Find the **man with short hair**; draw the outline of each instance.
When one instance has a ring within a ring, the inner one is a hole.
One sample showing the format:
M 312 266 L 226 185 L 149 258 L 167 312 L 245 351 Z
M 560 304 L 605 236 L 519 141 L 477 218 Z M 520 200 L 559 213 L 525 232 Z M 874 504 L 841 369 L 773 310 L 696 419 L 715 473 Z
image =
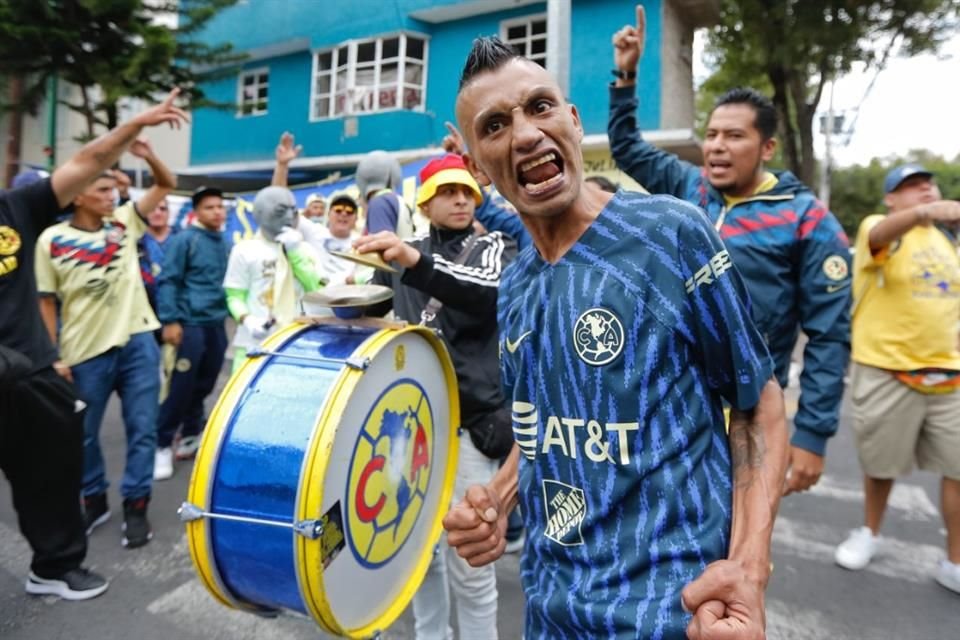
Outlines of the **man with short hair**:
M 318 272 L 328 285 L 353 284 L 358 271 L 357 264 L 332 255 L 331 251 L 350 252 L 353 242 L 359 235 L 356 230 L 359 207 L 358 201 L 348 191 L 339 191 L 332 194 L 329 200 L 325 225 L 321 226 L 314 220 L 309 219 L 301 226 L 304 237 L 317 251 L 319 259 L 317 265 Z
M 83 465 L 83 407 L 65 368 L 61 376 L 52 366 L 58 357 L 44 327 L 36 300 L 36 287 L 33 260 L 36 240 L 42 229 L 53 223 L 62 210 L 97 176 L 114 163 L 145 127 L 166 123 L 177 126 L 187 115 L 172 104 L 180 91 L 174 89 L 161 104 L 152 107 L 87 144 L 49 176 L 22 187 L 0 192 L 0 297 L 4 302 L 0 307 L 0 467 L 8 479 L 20 529 L 33 551 L 25 587 L 28 594 L 53 595 L 72 600 L 86 600 L 102 594 L 109 587 L 106 579 L 82 566 L 88 548 L 80 496 Z
M 772 172 L 766 168 L 776 149 L 777 112 L 770 100 L 752 89 L 735 88 L 720 96 L 711 112 L 703 143 L 704 165 L 701 169 L 643 141 L 637 127 L 636 71 L 645 40 L 645 14 L 642 6 L 636 6 L 636 26 L 625 26 L 613 36 L 616 81 L 610 88 L 610 113 L 608 132 L 612 154 L 619 168 L 651 192 L 670 194 L 701 207 L 721 237 L 750 294 L 753 318 L 775 360 L 777 380 L 784 388 L 788 384 L 791 359 L 801 328 L 807 338 L 800 381 L 801 394 L 794 424 L 786 493 L 808 490 L 821 477 L 827 441 L 836 432 L 849 354 L 850 255 L 847 237 L 834 215 L 790 172 Z M 697 275 L 697 283 L 709 277 L 706 272 Z
M 109 519 L 106 470 L 99 439 L 101 423 L 111 394 L 115 391 L 120 395 L 127 440 L 126 465 L 120 492 L 123 499 L 123 545 L 128 548 L 144 546 L 153 536 L 146 513 L 151 493 L 159 384 L 159 349 L 152 332 L 160 326 L 147 300 L 138 262 L 137 243 L 148 227 L 140 211 L 150 211 L 176 186 L 176 178 L 156 156 L 146 139 L 138 139 L 130 146 L 130 152 L 148 163 L 154 175 L 154 185 L 137 201 L 115 207 L 115 177 L 105 172 L 72 200 L 72 218 L 47 229 L 38 238 L 35 264 L 41 314 L 52 343 L 60 345 L 60 369 L 73 375 L 79 396 L 87 405 L 84 426 L 84 453 L 83 496 L 87 534 Z M 57 298 L 61 304 L 62 327 L 57 331 Z
M 459 155 L 450 154 L 432 160 L 421 170 L 417 204 L 430 220 L 430 235 L 405 242 L 389 230 L 357 239 L 357 252 L 383 252 L 383 258 L 403 266 L 403 273 L 376 272 L 373 283 L 392 287 L 395 298 L 367 311 L 380 316 L 392 308 L 399 319 L 438 328 L 452 358 L 457 375 L 461 410 L 461 423 L 466 433 L 459 438 L 459 456 L 453 499 L 461 500 L 470 485 L 490 482 L 501 458 L 509 452 L 511 444 L 509 412 L 505 410 L 498 370 L 496 308 L 497 291 L 503 267 L 516 255 L 516 244 L 500 232 L 476 234 L 473 228 L 475 208 L 484 200 L 480 190 Z M 496 574 L 493 565 L 472 568 L 445 543 L 434 557 L 426 578 L 413 600 L 417 639 L 430 640 L 452 637 L 449 621 L 448 577 L 456 600 L 459 637 L 477 640 L 495 639 L 497 603 Z
M 960 353 L 957 346 L 957 324 L 960 317 L 960 260 L 957 253 L 957 234 L 960 229 L 960 202 L 943 200 L 932 173 L 919 164 L 906 164 L 889 171 L 884 184 L 887 215 L 869 215 L 859 225 L 854 266 L 853 358 L 850 387 L 854 413 L 853 428 L 861 467 L 864 474 L 865 526 L 855 529 L 837 549 L 834 557 L 838 565 L 851 570 L 860 570 L 870 562 L 880 543 L 878 536 L 887 501 L 896 478 L 908 474 L 914 466 L 942 475 L 942 512 L 947 532 L 947 558 L 939 565 L 935 579 L 946 588 L 960 594 L 960 381 Z
M 495 37 L 477 39 L 465 65 L 456 106 L 457 119 L 467 141 L 467 166 L 482 185 L 490 182 L 515 206 L 534 241 L 506 270 L 497 304 L 501 346 L 501 378 L 512 404 L 515 446 L 506 464 L 486 486 L 473 486 L 444 519 L 449 543 L 475 567 L 488 563 L 503 554 L 507 515 L 519 499 L 528 533 L 520 570 L 526 599 L 525 637 L 663 638 L 764 637 L 764 592 L 770 572 L 770 542 L 784 477 L 787 439 L 782 394 L 772 374 L 772 362 L 746 308 L 742 281 L 713 228 L 696 208 L 674 198 L 583 187 L 582 122 L 550 74 Z M 732 406 L 729 435 L 724 434 L 722 397 Z M 708 281 L 696 278 L 705 268 L 711 275 Z
M 221 230 L 226 217 L 221 190 L 203 186 L 192 195 L 195 223 L 175 236 L 166 253 L 158 286 L 158 316 L 161 323 L 163 342 L 177 351 L 169 380 L 169 392 L 160 407 L 157 425 L 157 444 L 154 463 L 154 480 L 164 480 L 173 476 L 173 459 L 186 460 L 193 458 L 199 446 L 201 433 L 205 423 L 204 400 L 214 388 L 223 363 L 227 341 L 224 321 L 228 313 L 222 285 L 228 260 L 228 247 Z M 173 444 L 179 428 L 180 438 L 174 451 Z

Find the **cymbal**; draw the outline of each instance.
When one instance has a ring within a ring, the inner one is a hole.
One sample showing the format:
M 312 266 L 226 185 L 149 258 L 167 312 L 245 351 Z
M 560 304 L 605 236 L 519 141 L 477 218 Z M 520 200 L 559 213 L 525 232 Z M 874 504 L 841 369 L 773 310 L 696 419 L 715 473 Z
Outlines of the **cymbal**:
M 358 253 L 353 250 L 349 251 L 343 251 L 329 250 L 330 255 L 387 272 L 394 273 L 398 270 L 383 260 L 381 255 L 377 252 L 363 253 Z
M 363 307 L 379 303 L 389 299 L 394 295 L 391 288 L 379 285 L 351 285 L 345 284 L 325 287 L 317 291 L 303 295 L 303 301 L 311 305 L 316 305 L 333 308 L 348 307 Z

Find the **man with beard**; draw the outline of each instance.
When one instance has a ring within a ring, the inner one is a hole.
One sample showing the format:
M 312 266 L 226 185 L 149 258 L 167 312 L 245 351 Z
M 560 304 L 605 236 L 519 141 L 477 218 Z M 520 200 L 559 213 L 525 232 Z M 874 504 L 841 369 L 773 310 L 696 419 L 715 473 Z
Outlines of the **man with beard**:
M 807 338 L 800 381 L 801 392 L 794 424 L 786 493 L 808 490 L 822 474 L 827 439 L 836 432 L 850 348 L 850 259 L 847 238 L 838 221 L 792 173 L 767 171 L 765 164 L 773 157 L 776 146 L 777 112 L 770 100 L 751 89 L 733 89 L 718 99 L 709 119 L 703 145 L 705 166 L 701 168 L 685 162 L 643 140 L 637 128 L 636 69 L 644 47 L 645 18 L 642 6 L 637 6 L 637 26 L 625 26 L 613 36 L 616 81 L 610 89 L 610 117 L 608 127 L 611 152 L 619 168 L 651 192 L 670 194 L 704 208 L 745 282 L 752 303 L 753 318 L 773 356 L 780 385 L 787 386 L 791 359 L 801 327 Z

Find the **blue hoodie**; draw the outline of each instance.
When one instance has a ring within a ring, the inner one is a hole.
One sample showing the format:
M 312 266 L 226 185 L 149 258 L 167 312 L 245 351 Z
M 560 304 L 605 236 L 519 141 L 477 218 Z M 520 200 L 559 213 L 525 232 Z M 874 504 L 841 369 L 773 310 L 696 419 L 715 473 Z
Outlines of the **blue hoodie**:
M 161 273 L 157 283 L 157 314 L 161 324 L 177 323 L 194 326 L 210 326 L 222 323 L 227 315 L 226 300 L 223 285 L 228 256 L 228 247 L 221 232 L 208 230 L 198 226 L 192 226 L 170 238 L 166 246 Z
M 775 188 L 728 207 L 722 194 L 710 185 L 704 169 L 683 161 L 643 140 L 636 124 L 637 101 L 634 88 L 611 88 L 608 130 L 611 152 L 619 168 L 653 193 L 668 193 L 701 207 L 716 226 L 750 294 L 754 319 L 774 359 L 779 383 L 787 387 L 790 360 L 800 328 L 809 339 L 804 351 L 801 391 L 792 445 L 823 456 L 827 439 L 836 432 L 850 349 L 850 292 L 851 278 L 849 242 L 839 222 L 802 182 L 789 172 L 774 172 L 778 180 Z

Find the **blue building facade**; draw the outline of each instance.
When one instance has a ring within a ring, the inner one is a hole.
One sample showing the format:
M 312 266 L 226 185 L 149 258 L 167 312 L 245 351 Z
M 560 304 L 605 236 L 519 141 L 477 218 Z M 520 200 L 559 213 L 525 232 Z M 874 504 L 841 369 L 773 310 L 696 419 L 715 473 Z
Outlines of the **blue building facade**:
M 279 134 L 290 130 L 305 150 L 294 166 L 291 183 L 300 175 L 315 178 L 333 170 L 349 173 L 361 154 L 377 148 L 396 153 L 402 161 L 433 153 L 446 132 L 445 121 L 454 121 L 455 98 L 461 68 L 475 36 L 497 34 L 553 72 L 579 109 L 586 131 L 586 150 L 605 150 L 612 32 L 634 20 L 634 0 L 486 0 L 467 2 L 432 0 L 354 0 L 337 4 L 307 0 L 247 0 L 217 14 L 202 36 L 208 42 L 229 42 L 249 56 L 237 75 L 203 86 L 210 99 L 237 106 L 233 109 L 198 109 L 193 113 L 189 175 L 231 178 L 268 175 Z M 694 154 L 691 49 L 693 29 L 715 20 L 717 0 L 646 0 L 647 43 L 640 71 L 640 125 L 656 142 L 658 131 L 684 155 Z

